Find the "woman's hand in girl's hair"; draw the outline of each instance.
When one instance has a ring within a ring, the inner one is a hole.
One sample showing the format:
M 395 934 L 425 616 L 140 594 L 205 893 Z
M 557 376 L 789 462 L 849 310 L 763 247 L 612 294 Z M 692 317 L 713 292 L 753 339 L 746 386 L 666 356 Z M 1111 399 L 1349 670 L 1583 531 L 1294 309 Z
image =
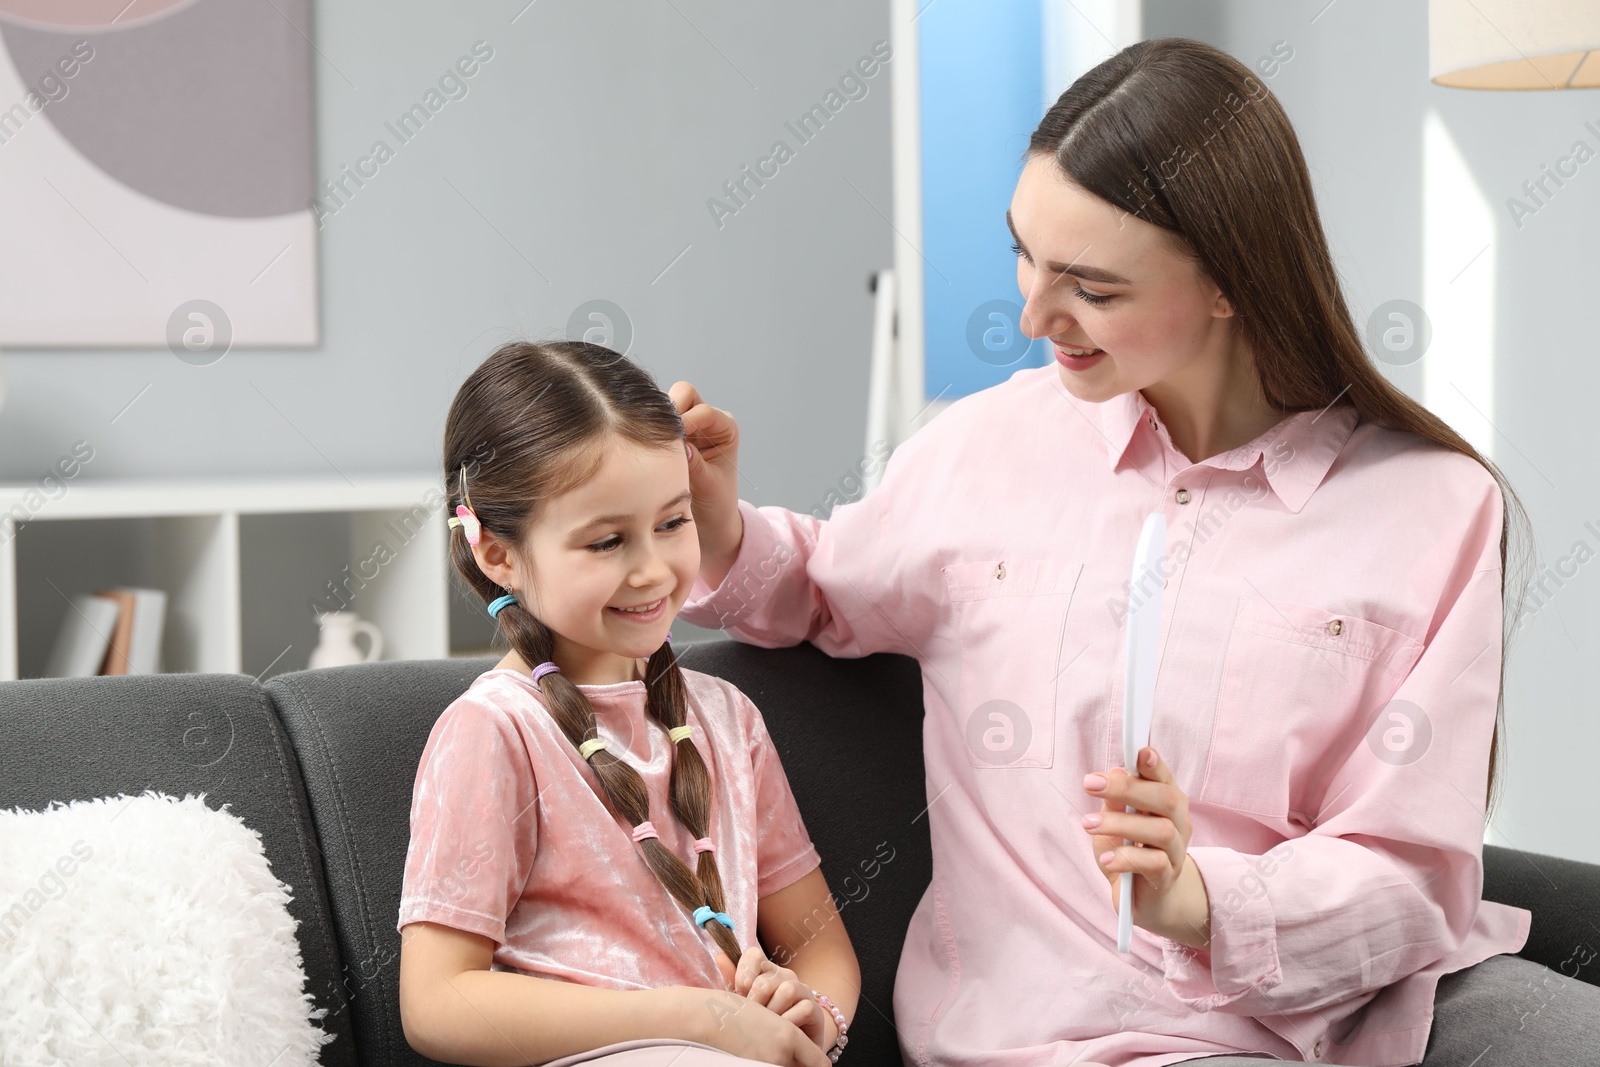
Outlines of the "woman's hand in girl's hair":
M 1120 766 L 1085 776 L 1084 790 L 1102 801 L 1101 809 L 1084 817 L 1083 828 L 1090 837 L 1096 866 L 1109 879 L 1113 911 L 1119 906 L 1121 873 L 1133 871 L 1133 924 L 1197 950 L 1209 944 L 1209 895 L 1198 870 L 1186 853 L 1192 833 L 1186 795 L 1175 784 L 1172 772 L 1152 747 L 1140 749 L 1140 777 L 1135 778 Z
M 680 381 L 670 386 L 669 396 L 680 412 L 688 440 L 688 461 L 693 515 L 702 551 L 702 574 L 712 573 L 719 581 L 735 559 L 742 539 L 743 521 L 738 509 L 739 496 L 737 466 L 738 426 L 730 412 L 706 404 L 691 383 Z
M 760 944 L 753 944 L 743 950 L 733 984 L 734 991 L 780 1015 L 794 1024 L 822 1050 L 832 1046 L 834 1036 L 829 1033 L 831 1016 L 816 999 L 815 991 L 801 981 L 793 970 L 779 966 L 767 958 Z

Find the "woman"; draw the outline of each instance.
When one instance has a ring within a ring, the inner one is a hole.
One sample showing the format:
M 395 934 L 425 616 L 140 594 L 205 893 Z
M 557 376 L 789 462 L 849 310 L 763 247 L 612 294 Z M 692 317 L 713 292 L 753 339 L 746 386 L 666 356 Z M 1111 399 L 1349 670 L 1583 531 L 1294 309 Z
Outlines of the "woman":
M 1207 1058 L 1216 1066 L 1257 1057 L 1357 1065 L 1485 1063 L 1578 1063 L 1577 1034 L 1600 1026 L 1600 991 L 1513 956 L 1528 936 L 1529 913 L 1481 900 L 1481 853 L 1501 694 L 1506 515 L 1522 513 L 1499 471 L 1445 424 L 1384 380 L 1363 352 L 1336 280 L 1296 137 L 1278 102 L 1239 62 L 1202 43 L 1166 38 L 1132 45 L 1083 76 L 1054 104 L 1033 134 L 1010 208 L 1026 332 L 1053 341 L 1057 362 L 958 401 L 893 453 L 879 489 L 824 520 L 737 500 L 737 424 L 682 381 L 672 388 L 687 427 L 703 566 L 682 617 L 765 647 L 810 641 L 834 656 L 903 652 L 922 663 L 934 878 L 907 932 L 893 1006 L 908 1064 L 1095 1063 L 1144 1067 Z M 1168 523 L 1161 649 L 1151 737 L 1135 781 L 1120 766 L 1121 642 L 1131 554 L 1144 515 L 1159 507 Z M 1134 950 L 1117 953 L 1115 905 L 1120 872 L 1134 871 Z M 1524 1002 L 1555 980 L 1561 1007 L 1530 1015 Z

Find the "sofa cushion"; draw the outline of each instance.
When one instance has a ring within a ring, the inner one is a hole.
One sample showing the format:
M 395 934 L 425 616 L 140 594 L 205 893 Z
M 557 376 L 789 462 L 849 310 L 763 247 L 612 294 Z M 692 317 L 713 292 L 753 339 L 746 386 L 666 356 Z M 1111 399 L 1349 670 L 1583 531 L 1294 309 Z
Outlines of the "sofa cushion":
M 316 1064 L 320 1048 L 334 1037 L 320 1029 L 306 1009 L 302 953 L 287 906 L 290 893 L 271 871 L 258 834 L 229 811 L 211 808 L 204 797 L 151 793 L 69 801 L 45 811 L 0 811 L 0 901 L 13 902 L 0 919 L 0 989 L 5 989 L 6 1011 L 0 1011 L 0 1057 L 7 1063 L 157 1063 L 164 1067 L 213 1067 L 221 1063 Z
M 327 1009 L 318 1024 L 336 1038 L 320 1051 L 325 1067 L 348 1067 L 357 1063 L 348 1016 L 338 1009 L 341 965 L 307 799 L 294 755 L 264 692 L 249 676 L 226 674 L 162 674 L 10 681 L 0 687 L 0 807 L 44 810 L 52 801 L 68 802 L 151 790 L 172 795 L 205 794 L 208 804 L 222 806 L 258 833 L 273 874 L 293 892 L 287 911 L 296 922 L 312 1008 Z
M 769 650 L 729 640 L 687 646 L 679 655 L 683 666 L 727 679 L 747 695 L 763 715 L 809 833 L 822 858 L 822 868 L 859 961 L 863 983 L 842 1064 L 899 1064 L 901 1059 L 893 1015 L 893 984 L 909 920 L 931 881 L 932 865 L 922 744 L 923 705 L 920 668 L 912 658 L 882 653 L 858 659 L 836 659 L 808 644 Z
M 342 958 L 346 961 L 342 990 L 364 1065 L 428 1064 L 435 1062 L 414 1052 L 405 1038 L 399 1012 L 399 936 L 396 927 L 410 832 L 409 816 L 414 780 L 426 742 L 438 716 L 478 675 L 494 666 L 498 658 L 374 662 L 280 674 L 265 683 L 299 758 L 316 821 Z

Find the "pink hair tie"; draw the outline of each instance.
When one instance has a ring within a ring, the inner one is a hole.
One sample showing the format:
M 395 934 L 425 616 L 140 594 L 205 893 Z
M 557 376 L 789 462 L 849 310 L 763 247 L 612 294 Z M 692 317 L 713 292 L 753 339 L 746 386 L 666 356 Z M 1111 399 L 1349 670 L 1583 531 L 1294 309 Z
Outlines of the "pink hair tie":
M 655 838 L 659 839 L 659 835 L 656 830 L 651 821 L 647 820 L 633 827 L 632 837 L 635 842 L 639 842 L 646 838 Z
M 714 852 L 714 846 L 712 840 L 708 837 L 694 839 L 693 845 L 695 853 L 708 852 Z

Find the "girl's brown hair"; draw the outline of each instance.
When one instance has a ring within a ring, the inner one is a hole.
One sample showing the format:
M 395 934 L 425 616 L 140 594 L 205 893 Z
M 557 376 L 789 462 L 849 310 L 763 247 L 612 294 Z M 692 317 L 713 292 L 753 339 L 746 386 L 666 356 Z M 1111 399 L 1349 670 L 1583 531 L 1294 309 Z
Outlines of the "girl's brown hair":
M 1217 48 L 1187 38 L 1155 38 L 1126 47 L 1076 80 L 1049 109 L 1033 133 L 1023 156 L 1049 155 L 1072 183 L 1129 214 L 1169 231 L 1174 249 L 1195 261 L 1229 299 L 1267 402 L 1284 413 L 1328 408 L 1346 394 L 1362 420 L 1415 434 L 1480 462 L 1500 486 L 1503 504 L 1500 550 L 1503 600 L 1517 589 L 1503 620 L 1503 650 L 1517 622 L 1526 584 L 1505 581 L 1508 534 L 1514 518 L 1526 529 L 1527 515 L 1505 475 L 1448 425 L 1387 380 L 1367 356 L 1338 284 L 1297 136 L 1277 99 L 1243 64 Z M 1502 656 L 1495 730 L 1491 743 L 1485 808 L 1492 806 L 1504 703 L 1504 664 Z
M 513 545 L 520 545 L 544 504 L 595 474 L 607 443 L 619 439 L 652 448 L 684 448 L 685 432 L 676 407 L 644 370 L 609 348 L 585 342 L 561 341 L 544 343 L 510 342 L 496 349 L 463 383 L 448 412 L 442 460 L 450 510 L 467 503 L 484 529 Z M 461 528 L 454 527 L 449 551 L 456 571 L 487 603 L 510 591 L 520 599 L 498 611 L 499 632 L 527 664 L 535 665 L 551 660 L 555 635 L 533 611 L 531 590 L 505 590 L 483 574 Z M 724 891 L 713 852 L 700 852 L 693 871 L 656 837 L 639 842 L 645 861 L 674 899 L 691 912 L 703 905 L 724 913 Z M 706 837 L 709 829 L 710 785 L 706 766 L 692 736 L 672 745 L 671 809 L 696 838 Z M 609 806 L 631 826 L 650 820 L 648 790 L 634 767 L 603 749 L 587 760 Z M 646 669 L 648 714 L 665 729 L 685 725 L 685 684 L 670 642 L 651 654 Z M 574 747 L 598 736 L 594 709 L 580 688 L 561 673 L 546 674 L 538 684 L 544 705 Z M 742 953 L 733 932 L 714 919 L 703 926 L 736 966 Z

